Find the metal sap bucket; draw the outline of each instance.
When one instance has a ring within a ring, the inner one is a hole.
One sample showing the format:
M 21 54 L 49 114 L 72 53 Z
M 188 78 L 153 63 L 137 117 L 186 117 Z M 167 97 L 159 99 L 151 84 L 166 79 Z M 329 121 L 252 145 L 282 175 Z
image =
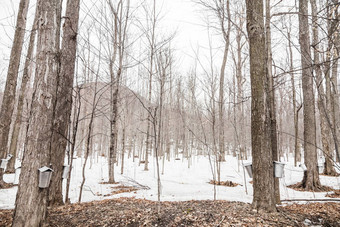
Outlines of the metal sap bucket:
M 318 170 L 319 174 L 322 174 L 324 170 L 324 163 L 318 163 Z
M 39 169 L 39 188 L 48 188 L 50 183 L 51 178 L 53 170 L 52 169 L 45 166 Z
M 274 162 L 274 176 L 278 178 L 280 178 L 284 177 L 284 166 L 285 164 L 281 162 L 275 161 Z
M 1 168 L 5 170 L 7 168 L 8 160 L 9 159 L 1 159 L 0 169 Z
M 252 171 L 252 163 L 245 163 L 247 164 L 243 164 L 243 166 L 246 170 L 250 178 L 253 178 Z
M 21 172 L 21 167 L 17 167 L 15 170 L 15 175 L 13 184 L 16 185 L 19 183 L 19 179 Z
M 68 179 L 69 172 L 70 170 L 70 166 L 68 165 L 64 165 L 63 167 L 63 171 L 62 178 L 64 179 Z

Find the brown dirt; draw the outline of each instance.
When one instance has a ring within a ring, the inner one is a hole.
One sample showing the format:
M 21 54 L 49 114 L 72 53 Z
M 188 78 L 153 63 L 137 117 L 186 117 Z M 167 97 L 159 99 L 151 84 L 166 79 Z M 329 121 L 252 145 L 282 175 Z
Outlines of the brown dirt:
M 134 192 L 138 190 L 137 188 L 131 186 L 127 186 L 119 185 L 120 186 L 111 187 L 112 190 L 111 193 L 102 195 L 103 194 L 98 193 L 95 195 L 99 196 L 103 196 L 105 197 L 117 194 L 130 192 Z
M 233 181 L 221 181 L 219 182 L 212 180 L 208 183 L 210 184 L 222 186 L 231 187 L 235 187 L 239 185 L 240 185 L 240 184 L 232 182 Z
M 314 203 L 302 205 L 295 204 L 284 207 L 279 207 L 277 213 L 265 214 L 258 213 L 251 209 L 251 205 L 239 202 L 217 201 L 196 201 L 174 202 L 160 202 L 160 213 L 157 212 L 159 203 L 151 201 L 131 198 L 116 199 L 69 205 L 49 209 L 48 222 L 48 226 L 121 226 L 303 226 L 306 219 L 310 220 L 312 225 L 335 226 L 340 226 L 340 203 Z M 13 210 L 0 210 L 0 226 L 11 226 L 11 218 Z

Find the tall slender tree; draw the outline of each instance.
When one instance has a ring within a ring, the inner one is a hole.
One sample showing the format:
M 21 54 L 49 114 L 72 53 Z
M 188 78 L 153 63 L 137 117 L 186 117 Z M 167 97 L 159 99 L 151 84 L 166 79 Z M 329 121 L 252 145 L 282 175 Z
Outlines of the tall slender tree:
M 271 14 L 270 10 L 271 8 L 270 4 L 270 0 L 266 0 L 266 15 L 265 26 L 266 38 L 267 66 L 267 80 L 268 86 L 267 84 L 268 105 L 270 109 L 270 123 L 269 128 L 271 135 L 271 145 L 272 151 L 273 161 L 278 161 L 279 158 L 277 142 L 277 133 L 276 112 L 275 97 L 274 78 L 272 70 L 272 64 L 273 58 L 272 60 L 271 33 L 271 24 L 270 26 L 271 18 Z M 280 204 L 280 198 L 279 179 L 274 177 L 274 184 L 276 204 Z
M 36 14 L 33 23 L 29 41 L 27 53 L 24 66 L 21 84 L 18 100 L 17 109 L 17 113 L 16 115 L 12 133 L 10 145 L 9 152 L 12 156 L 8 164 L 7 171 L 11 173 L 14 172 L 16 157 L 18 146 L 19 135 L 22 127 L 24 118 L 23 113 L 24 108 L 25 98 L 27 94 L 27 87 L 29 83 L 31 76 L 32 72 L 31 67 L 33 67 L 34 59 L 33 61 L 34 55 L 34 51 L 36 36 L 37 21 L 38 19 Z
M 7 147 L 9 136 L 10 127 L 15 103 L 15 97 L 17 82 L 18 74 L 20 63 L 22 49 L 26 27 L 26 20 L 29 4 L 29 0 L 20 0 L 15 32 L 14 37 L 10 58 L 7 76 L 6 82 L 0 113 L 0 159 L 4 158 L 7 153 Z M 0 188 L 4 188 L 6 184 L 3 180 L 4 169 L 0 168 Z
M 327 111 L 327 104 L 326 99 L 327 97 L 324 89 L 323 82 L 321 66 L 320 61 L 320 56 L 319 52 L 320 48 L 319 42 L 320 42 L 319 38 L 319 34 L 317 8 L 316 0 L 310 0 L 311 4 L 312 14 L 312 34 L 313 60 L 313 64 L 314 72 L 316 79 L 316 83 L 318 94 L 317 100 L 317 104 L 319 111 L 320 120 L 321 138 L 323 152 L 325 156 L 325 164 L 324 173 L 328 175 L 336 175 L 336 172 L 333 166 L 332 160 L 331 160 L 333 156 L 331 150 L 331 134 L 329 125 L 327 122 L 327 118 L 330 119 L 327 115 L 332 112 L 328 109 Z
M 304 176 L 302 182 L 302 187 L 309 190 L 317 190 L 321 186 L 320 183 L 318 170 L 317 163 L 316 140 L 316 132 L 315 109 L 315 99 L 313 90 L 313 82 L 312 63 L 310 45 L 310 39 L 308 19 L 308 0 L 299 0 L 299 39 L 301 56 L 302 76 L 303 105 L 304 119 L 303 118 L 304 127 L 304 155 L 305 163 L 308 170 L 304 172 Z
M 64 19 L 63 31 L 62 48 L 60 54 L 60 71 L 58 77 L 58 82 L 54 121 L 53 129 L 54 131 L 51 146 L 51 150 L 53 150 L 53 154 L 51 158 L 51 163 L 53 167 L 54 171 L 51 182 L 53 186 L 49 188 L 49 205 L 59 205 L 63 204 L 62 187 L 62 180 L 63 166 L 67 144 L 68 130 L 72 108 L 72 98 L 76 56 L 77 44 L 77 38 L 79 14 L 80 2 L 79 0 L 68 0 L 67 2 L 66 13 Z
M 262 210 L 268 212 L 276 212 L 274 190 L 273 170 L 271 138 L 270 126 L 269 106 L 267 90 L 266 67 L 266 50 L 263 11 L 263 0 L 246 0 L 247 14 L 247 31 L 249 39 L 249 43 L 251 87 L 252 102 L 251 103 L 251 135 L 253 166 L 253 187 L 254 189 L 252 206 L 257 210 Z
M 152 82 L 154 74 L 154 61 L 155 61 L 154 57 L 156 49 L 156 40 L 155 42 L 157 20 L 156 7 L 156 0 L 153 0 L 152 12 L 151 10 L 150 14 L 146 9 L 147 17 L 150 17 L 151 24 L 149 29 L 147 30 L 151 30 L 147 33 L 146 33 L 148 41 L 149 49 L 150 53 L 149 54 L 149 65 L 148 72 L 149 76 L 148 99 L 150 107 L 148 112 L 147 123 L 146 147 L 145 156 L 145 161 L 144 170 L 146 171 L 148 170 L 149 156 L 149 152 L 152 148 L 152 143 L 151 134 L 152 130 L 151 125 L 151 117 L 152 109 L 151 105 L 152 93 Z

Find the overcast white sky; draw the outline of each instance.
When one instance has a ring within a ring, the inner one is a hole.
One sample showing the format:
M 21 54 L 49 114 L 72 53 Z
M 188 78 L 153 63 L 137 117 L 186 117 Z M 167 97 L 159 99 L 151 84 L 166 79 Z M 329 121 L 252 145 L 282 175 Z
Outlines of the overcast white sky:
M 176 50 L 176 54 L 179 58 L 178 65 L 186 71 L 193 62 L 192 57 L 194 57 L 193 49 L 197 50 L 197 46 L 206 46 L 208 38 L 203 19 L 204 17 L 200 8 L 190 0 L 156 0 L 157 7 L 161 8 L 163 17 L 160 23 L 160 29 L 168 33 L 176 31 L 176 36 L 172 45 Z M 15 14 L 18 10 L 19 0 L 0 0 L 0 78 L 0 83 L 3 83 L 5 79 L 7 65 L 12 41 L 16 18 Z M 35 0 L 31 0 L 30 5 L 29 18 L 32 22 L 35 6 Z M 82 0 L 87 4 L 91 4 L 92 0 Z M 27 28 L 30 29 L 30 23 L 28 22 Z M 130 2 L 133 4 L 133 0 Z
M 208 54 L 207 48 L 208 46 L 208 36 L 205 19 L 207 14 L 206 10 L 202 10 L 202 8 L 190 0 L 157 0 L 156 2 L 158 7 L 161 7 L 163 17 L 160 23 L 159 29 L 168 33 L 176 31 L 176 36 L 171 45 L 176 50 L 177 70 L 181 71 L 182 75 L 185 75 L 189 69 L 193 67 L 195 55 L 194 51 L 199 48 L 199 57 L 207 64 Z M 19 0 L 0 0 L 0 90 L 6 78 L 10 49 L 11 47 L 16 18 L 15 13 L 18 10 Z M 274 55 L 277 59 L 276 63 L 285 58 L 285 49 L 281 49 L 286 45 L 285 41 L 273 26 L 273 49 Z M 220 37 L 215 35 L 213 41 L 215 59 L 214 59 L 216 67 L 219 68 L 221 58 Z M 92 2 L 99 3 L 105 0 L 82 0 L 82 11 L 86 10 L 85 3 L 90 6 Z M 32 21 L 35 8 L 35 0 L 31 0 L 30 7 L 29 20 Z M 232 75 L 231 70 L 232 66 L 230 56 L 228 62 L 229 75 Z M 286 5 L 290 2 L 294 4 L 293 0 L 288 0 L 281 4 Z M 233 5 L 245 2 L 233 0 Z M 133 4 L 141 0 L 131 0 L 131 4 Z M 29 21 L 28 28 L 29 30 L 31 25 Z M 281 10 L 278 6 L 275 8 Z

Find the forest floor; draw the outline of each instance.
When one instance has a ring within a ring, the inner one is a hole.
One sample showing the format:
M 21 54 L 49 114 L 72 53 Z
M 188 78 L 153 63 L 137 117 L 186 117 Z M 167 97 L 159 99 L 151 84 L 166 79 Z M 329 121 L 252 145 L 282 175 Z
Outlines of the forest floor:
M 250 203 L 223 201 L 220 200 L 216 201 L 209 200 L 173 202 L 158 202 L 141 199 L 129 198 L 120 198 L 107 200 L 73 204 L 49 209 L 48 220 L 48 226 L 157 226 L 340 226 L 340 203 L 320 203 L 292 204 L 278 207 L 278 212 L 270 214 L 258 213 L 252 209 Z M 0 210 L 0 226 L 10 226 L 12 221 L 12 216 L 13 210 Z M 160 205 L 160 213 L 157 212 Z

